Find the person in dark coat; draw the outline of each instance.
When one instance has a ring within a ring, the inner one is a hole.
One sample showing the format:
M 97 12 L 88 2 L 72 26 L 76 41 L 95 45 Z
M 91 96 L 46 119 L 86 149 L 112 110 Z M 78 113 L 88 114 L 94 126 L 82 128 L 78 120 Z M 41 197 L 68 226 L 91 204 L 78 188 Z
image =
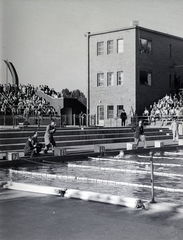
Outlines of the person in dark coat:
M 35 131 L 32 137 L 32 143 L 35 149 L 36 154 L 39 154 L 41 152 L 42 148 L 42 143 L 39 143 L 38 139 L 38 135 L 37 131 Z
M 24 156 L 28 156 L 33 157 L 35 154 L 35 148 L 32 142 L 32 138 L 29 136 L 25 145 L 24 150 Z
M 54 120 L 51 120 L 51 123 L 46 127 L 46 131 L 44 137 L 45 144 L 44 153 L 47 153 L 49 149 L 50 144 L 52 146 L 52 150 L 54 153 L 54 148 L 56 145 L 53 135 L 55 133 L 56 129 L 55 127 L 56 127 Z
M 121 120 L 121 126 L 125 126 L 127 117 L 127 115 L 124 109 L 123 109 L 120 116 Z
M 134 132 L 134 138 L 136 146 L 136 150 L 138 147 L 138 145 L 141 140 L 144 144 L 144 148 L 145 148 L 147 147 L 146 143 L 146 139 L 144 133 L 144 129 L 141 119 L 138 123 L 138 125 L 137 125 L 133 128 Z

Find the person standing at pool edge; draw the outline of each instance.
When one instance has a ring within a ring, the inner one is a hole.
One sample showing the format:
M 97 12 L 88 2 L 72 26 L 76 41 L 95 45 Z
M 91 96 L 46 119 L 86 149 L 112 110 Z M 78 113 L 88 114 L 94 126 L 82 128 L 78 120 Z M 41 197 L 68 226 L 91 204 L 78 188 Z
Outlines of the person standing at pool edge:
M 171 122 L 171 127 L 170 127 L 172 131 L 173 137 L 173 142 L 180 140 L 179 139 L 179 124 L 176 118 L 177 117 L 174 117 L 172 123 Z
M 134 136 L 136 147 L 137 150 L 138 146 L 140 140 L 141 141 L 144 143 L 144 148 L 148 147 L 147 146 L 146 143 L 146 139 L 144 133 L 144 128 L 142 124 L 142 123 L 141 119 L 138 124 L 139 125 L 134 126 L 136 127 L 132 129 L 135 131 Z
M 55 141 L 53 137 L 53 133 L 54 134 L 56 130 L 55 126 L 56 127 L 54 120 L 51 120 L 51 123 L 46 127 L 46 131 L 44 137 L 45 144 L 44 153 L 47 153 L 49 149 L 50 144 L 52 147 L 52 152 L 54 152 L 54 148 L 56 145 Z

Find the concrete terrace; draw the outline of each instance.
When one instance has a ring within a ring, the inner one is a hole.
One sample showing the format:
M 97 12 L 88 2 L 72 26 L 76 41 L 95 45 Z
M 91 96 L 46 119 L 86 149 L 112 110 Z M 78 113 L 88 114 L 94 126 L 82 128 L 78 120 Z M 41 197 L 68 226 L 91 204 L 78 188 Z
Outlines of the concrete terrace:
M 85 158 L 88 156 L 94 156 L 99 155 L 99 152 L 94 152 L 95 146 L 98 145 L 105 147 L 105 154 L 110 155 L 116 155 L 122 150 L 126 153 L 146 152 L 147 153 L 152 150 L 157 151 L 164 150 L 161 148 L 155 148 L 154 143 L 156 141 L 164 141 L 164 148 L 172 150 L 174 149 L 181 148 L 177 142 L 173 142 L 171 132 L 168 127 L 153 126 L 149 126 L 145 127 L 145 132 L 147 143 L 147 149 L 143 149 L 142 143 L 139 144 L 139 148 L 136 150 L 126 150 L 127 143 L 131 143 L 134 141 L 133 136 L 133 132 L 130 126 L 127 127 L 110 128 L 104 127 L 96 128 L 85 128 L 82 130 L 77 127 L 69 127 L 57 129 L 54 137 L 56 141 L 57 147 L 66 150 L 66 156 L 55 156 L 50 152 L 46 154 L 41 153 L 40 155 L 33 158 L 34 160 L 41 161 L 45 159 L 49 158 L 60 161 L 67 159 L 71 160 L 72 158 L 76 159 L 80 159 Z M 32 134 L 36 130 L 38 131 L 39 137 L 40 142 L 44 143 L 44 134 L 46 126 L 42 126 L 38 130 L 36 126 L 32 125 L 26 129 L 22 128 L 13 129 L 11 126 L 7 127 L 1 126 L 0 131 L 0 165 L 9 164 L 13 161 L 7 161 L 6 156 L 6 152 L 18 152 L 20 159 L 12 162 L 20 163 L 20 162 L 31 158 L 23 157 L 23 149 L 28 136 Z

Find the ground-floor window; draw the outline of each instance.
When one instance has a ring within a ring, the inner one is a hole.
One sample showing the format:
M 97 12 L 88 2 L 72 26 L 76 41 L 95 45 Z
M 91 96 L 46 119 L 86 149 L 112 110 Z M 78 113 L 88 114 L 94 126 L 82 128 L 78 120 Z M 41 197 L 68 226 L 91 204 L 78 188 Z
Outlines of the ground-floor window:
M 98 120 L 104 120 L 104 105 L 99 105 L 101 106 L 97 106 L 97 116 Z
M 114 118 L 114 108 L 111 104 L 110 106 L 107 106 L 107 119 L 111 119 Z
M 123 105 L 117 105 L 117 115 L 119 118 L 124 107 Z

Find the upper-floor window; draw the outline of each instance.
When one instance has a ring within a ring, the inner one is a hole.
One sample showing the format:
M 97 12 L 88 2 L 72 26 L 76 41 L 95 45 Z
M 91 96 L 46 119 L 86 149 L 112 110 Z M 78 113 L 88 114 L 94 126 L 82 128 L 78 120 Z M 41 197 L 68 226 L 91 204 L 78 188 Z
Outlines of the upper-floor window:
M 107 40 L 107 54 L 109 54 L 113 53 L 113 40 L 109 40 L 108 42 Z
M 123 71 L 118 71 L 117 74 L 117 85 L 123 85 L 124 81 Z
M 114 118 L 114 108 L 111 104 L 111 106 L 107 106 L 107 119 Z
M 107 86 L 112 86 L 114 83 L 114 74 L 112 72 L 108 72 L 110 73 L 107 73 Z
M 104 86 L 104 73 L 98 73 L 97 76 L 97 86 Z
M 169 44 L 169 48 L 170 58 L 172 57 L 172 46 L 173 45 Z
M 123 39 L 118 39 L 117 42 L 117 53 L 122 53 L 123 51 Z
M 143 85 L 147 85 L 151 86 L 152 82 L 152 73 L 148 71 L 140 71 L 140 84 Z
M 103 55 L 104 53 L 104 42 L 98 42 L 97 45 L 97 55 Z
M 140 41 L 140 52 L 142 53 L 146 52 L 144 53 L 151 53 L 152 49 L 152 41 L 145 39 L 141 38 Z

